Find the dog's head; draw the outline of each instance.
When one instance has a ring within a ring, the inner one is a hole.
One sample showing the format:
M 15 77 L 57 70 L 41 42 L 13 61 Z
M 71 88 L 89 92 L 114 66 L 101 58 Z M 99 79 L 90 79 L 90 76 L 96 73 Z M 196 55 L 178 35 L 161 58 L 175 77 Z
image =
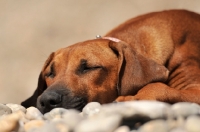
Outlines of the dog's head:
M 137 91 L 145 85 L 151 82 L 161 81 L 165 81 L 167 79 L 166 68 L 149 59 L 142 56 L 138 54 L 125 43 L 121 41 L 117 42 L 111 40 L 105 39 L 96 39 L 75 44 L 66 48 L 61 49 L 51 54 L 47 60 L 40 74 L 37 88 L 33 95 L 28 99 L 21 104 L 26 107 L 32 106 L 36 106 L 44 113 L 49 111 L 54 108 L 59 107 L 68 108 L 74 108 L 80 110 L 85 106 L 87 102 L 96 101 L 102 103 L 108 103 L 113 101 L 120 95 L 133 95 L 137 93 Z

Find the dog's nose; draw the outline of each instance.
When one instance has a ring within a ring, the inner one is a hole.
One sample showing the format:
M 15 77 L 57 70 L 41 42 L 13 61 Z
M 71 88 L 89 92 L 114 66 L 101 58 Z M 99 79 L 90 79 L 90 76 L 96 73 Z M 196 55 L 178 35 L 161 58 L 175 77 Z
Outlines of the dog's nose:
M 42 109 L 46 109 L 50 110 L 54 108 L 56 108 L 60 106 L 62 102 L 62 96 L 54 91 L 45 91 L 41 96 L 39 100 L 40 106 Z

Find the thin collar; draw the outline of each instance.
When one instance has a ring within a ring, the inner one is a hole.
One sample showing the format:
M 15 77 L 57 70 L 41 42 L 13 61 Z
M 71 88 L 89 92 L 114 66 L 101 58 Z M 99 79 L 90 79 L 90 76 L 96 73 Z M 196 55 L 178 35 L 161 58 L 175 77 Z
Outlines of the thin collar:
M 100 35 L 96 35 L 96 39 L 107 39 L 115 42 L 119 42 L 122 41 L 118 39 L 113 37 L 101 37 Z

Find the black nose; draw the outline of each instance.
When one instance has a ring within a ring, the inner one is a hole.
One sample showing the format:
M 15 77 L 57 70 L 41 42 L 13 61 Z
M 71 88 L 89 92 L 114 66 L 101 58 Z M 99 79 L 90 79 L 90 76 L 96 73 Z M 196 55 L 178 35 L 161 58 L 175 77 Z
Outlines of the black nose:
M 38 104 L 41 110 L 46 112 L 52 110 L 50 109 L 56 108 L 62 105 L 62 96 L 56 92 L 52 90 L 53 91 L 49 90 L 51 91 L 46 91 L 42 94 L 40 98 L 38 98 L 38 103 L 40 104 Z

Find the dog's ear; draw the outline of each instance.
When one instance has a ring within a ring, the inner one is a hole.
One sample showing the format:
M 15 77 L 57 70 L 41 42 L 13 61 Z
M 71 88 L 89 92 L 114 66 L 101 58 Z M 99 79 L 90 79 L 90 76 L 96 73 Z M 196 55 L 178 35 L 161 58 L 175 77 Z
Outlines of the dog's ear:
M 38 81 L 38 85 L 36 90 L 34 91 L 33 95 L 21 103 L 21 105 L 25 107 L 26 108 L 31 107 L 29 106 L 33 106 L 36 107 L 37 97 L 42 94 L 42 93 L 47 87 L 46 83 L 42 75 L 42 73 L 40 73 Z
M 41 72 L 38 79 L 38 83 L 37 88 L 34 92 L 33 95 L 26 100 L 21 103 L 21 105 L 27 108 L 31 106 L 37 107 L 36 106 L 36 104 L 38 96 L 39 96 L 44 92 L 42 91 L 46 90 L 47 86 L 46 82 L 42 73 L 43 72 Z M 43 70 L 46 69 L 46 68 L 50 63 L 52 60 L 54 56 L 54 52 L 53 54 L 52 52 L 46 61 L 45 64 L 43 68 Z
M 116 42 L 110 41 L 109 46 L 115 53 L 118 57 L 119 61 L 118 70 L 118 81 L 118 91 L 120 95 L 136 94 L 138 90 L 149 83 L 154 82 L 163 82 L 167 80 L 168 76 L 168 69 L 163 66 L 150 59 L 143 56 L 139 54 L 131 48 L 130 47 L 130 46 L 125 43 L 121 41 L 120 42 Z

